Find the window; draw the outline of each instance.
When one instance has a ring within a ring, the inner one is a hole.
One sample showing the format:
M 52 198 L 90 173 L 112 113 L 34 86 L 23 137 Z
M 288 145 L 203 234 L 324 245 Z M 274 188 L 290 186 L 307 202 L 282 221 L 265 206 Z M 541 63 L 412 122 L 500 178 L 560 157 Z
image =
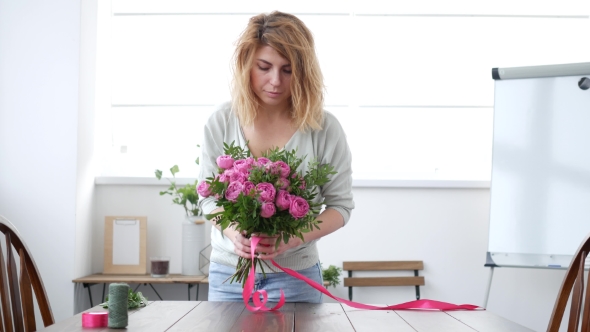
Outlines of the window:
M 215 105 L 229 99 L 230 64 L 235 42 L 251 15 L 276 9 L 295 14 L 305 22 L 314 34 L 327 89 L 325 108 L 336 115 L 344 127 L 353 155 L 353 179 L 396 180 L 402 179 L 425 180 L 432 179 L 489 181 L 491 173 L 494 81 L 491 76 L 491 68 L 582 62 L 586 61 L 587 47 L 582 42 L 590 24 L 588 5 L 583 1 L 500 1 L 493 4 L 459 0 L 442 2 L 431 0 L 404 2 L 387 2 L 375 0 L 327 1 L 220 1 L 207 3 L 184 0 L 165 1 L 113 0 L 111 4 L 100 2 L 98 26 L 97 89 L 98 110 L 97 135 L 103 162 L 100 176 L 153 177 L 154 169 L 167 169 L 178 163 L 182 177 L 197 177 L 198 167 L 193 163 L 200 153 L 196 145 L 200 143 L 202 127 Z

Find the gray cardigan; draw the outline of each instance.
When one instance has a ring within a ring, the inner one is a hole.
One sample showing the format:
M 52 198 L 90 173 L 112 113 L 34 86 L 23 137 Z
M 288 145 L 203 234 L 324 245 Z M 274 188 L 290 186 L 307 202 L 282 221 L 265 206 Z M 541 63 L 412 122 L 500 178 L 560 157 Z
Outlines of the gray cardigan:
M 332 165 L 338 173 L 331 177 L 331 181 L 322 187 L 315 200 L 319 202 L 323 196 L 325 207 L 339 211 L 343 218 L 346 225 L 354 205 L 351 188 L 352 184 L 351 154 L 347 143 L 345 134 L 340 124 L 334 115 L 326 111 L 322 130 L 297 131 L 286 144 L 284 148 L 288 150 L 297 149 L 299 155 L 305 158 L 298 171 L 304 174 L 307 169 L 308 161 L 315 157 L 321 164 L 326 163 Z M 204 128 L 204 136 L 201 147 L 199 183 L 217 172 L 216 158 L 223 153 L 223 143 L 232 143 L 244 147 L 246 143 L 238 118 L 231 110 L 231 102 L 220 105 L 210 117 Z M 282 266 L 296 270 L 306 269 L 314 265 L 319 261 L 319 257 L 315 240 L 289 250 L 275 258 L 276 262 Z M 212 248 L 211 261 L 233 267 L 237 265 L 238 257 L 234 252 L 234 246 L 231 240 L 222 236 L 221 232 L 216 228 L 212 226 L 211 237 Z M 200 199 L 199 205 L 205 215 L 217 208 L 215 198 L 209 197 Z

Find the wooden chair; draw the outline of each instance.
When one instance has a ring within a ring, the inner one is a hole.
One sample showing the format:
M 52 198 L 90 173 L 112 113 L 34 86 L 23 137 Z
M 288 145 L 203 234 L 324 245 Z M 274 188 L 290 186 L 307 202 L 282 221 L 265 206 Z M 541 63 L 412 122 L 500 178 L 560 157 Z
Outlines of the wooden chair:
M 343 270 L 348 271 L 348 278 L 344 278 L 344 286 L 349 288 L 349 298 L 352 302 L 352 287 L 383 286 L 415 286 L 416 294 L 416 299 L 420 299 L 420 291 L 419 286 L 425 285 L 425 280 L 423 276 L 419 276 L 418 271 L 423 269 L 423 261 L 355 261 L 353 262 L 343 262 Z M 387 271 L 397 270 L 414 270 L 414 276 L 379 277 L 353 277 L 353 271 Z
M 0 330 L 7 331 L 35 331 L 36 327 L 33 296 L 33 290 L 45 328 L 53 324 L 54 320 L 49 302 L 40 275 L 30 252 L 20 235 L 12 223 L 0 215 L 0 231 L 5 234 L 6 241 L 5 254 L 0 246 L 0 300 L 2 324 L 0 326 Z M 17 270 L 14 252 L 19 256 L 20 271 Z
M 567 303 L 571 292 L 571 303 L 568 327 L 567 332 L 577 332 L 580 322 L 581 308 L 583 308 L 581 327 L 581 332 L 586 332 L 590 331 L 590 288 L 587 281 L 584 281 L 584 267 L 586 258 L 590 250 L 590 235 L 588 235 L 577 250 L 566 273 L 556 300 L 547 331 L 550 332 L 557 332 L 559 330 Z M 583 299 L 584 289 L 585 285 L 587 290 Z

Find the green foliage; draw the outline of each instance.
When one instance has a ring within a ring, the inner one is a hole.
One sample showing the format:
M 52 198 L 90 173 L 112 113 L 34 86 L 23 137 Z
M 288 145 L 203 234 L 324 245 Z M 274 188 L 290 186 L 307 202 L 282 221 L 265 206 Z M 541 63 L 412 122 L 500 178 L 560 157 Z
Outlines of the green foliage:
M 239 146 L 235 146 L 235 142 L 233 140 L 232 143 L 228 145 L 227 143 L 223 142 L 224 148 L 224 153 L 231 156 L 236 160 L 240 159 L 244 159 L 251 156 L 251 155 L 250 151 L 244 148 Z
M 323 280 L 328 282 L 329 286 L 336 287 L 340 282 L 340 277 L 342 270 L 342 269 L 333 265 L 331 265 L 326 269 L 324 269 L 322 265 L 322 270 Z
M 175 165 L 170 169 L 173 179 L 166 179 L 171 183 L 167 190 L 159 192 L 160 196 L 165 195 L 171 195 L 173 203 L 180 205 L 183 207 L 187 216 L 197 216 L 201 214 L 200 210 L 198 208 L 198 203 L 199 197 L 197 192 L 198 180 L 196 180 L 192 183 L 187 184 L 183 187 L 177 186 L 175 176 L 179 171 L 179 167 Z M 161 180 L 163 173 L 161 170 L 155 170 L 155 175 L 158 180 Z M 194 161 L 198 166 L 199 162 L 198 158 Z
M 134 292 L 130 289 L 129 288 L 128 301 L 128 309 L 135 309 L 141 307 L 148 305 L 147 304 L 148 299 L 140 292 Z M 104 308 L 108 308 L 108 296 L 107 294 L 106 300 L 107 301 L 101 304 L 100 305 Z

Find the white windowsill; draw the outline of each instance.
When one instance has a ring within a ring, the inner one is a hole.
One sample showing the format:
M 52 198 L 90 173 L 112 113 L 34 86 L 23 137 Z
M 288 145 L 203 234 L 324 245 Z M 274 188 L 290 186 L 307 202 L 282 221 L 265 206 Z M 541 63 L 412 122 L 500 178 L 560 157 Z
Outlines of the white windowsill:
M 490 181 L 466 180 L 443 180 L 439 179 L 423 180 L 390 180 L 362 179 L 353 179 L 353 187 L 356 188 L 490 188 Z M 156 178 L 138 177 L 95 177 L 95 185 L 157 185 L 168 186 L 168 181 L 164 179 L 158 181 Z M 183 185 L 194 182 L 195 178 L 176 178 L 177 185 Z

